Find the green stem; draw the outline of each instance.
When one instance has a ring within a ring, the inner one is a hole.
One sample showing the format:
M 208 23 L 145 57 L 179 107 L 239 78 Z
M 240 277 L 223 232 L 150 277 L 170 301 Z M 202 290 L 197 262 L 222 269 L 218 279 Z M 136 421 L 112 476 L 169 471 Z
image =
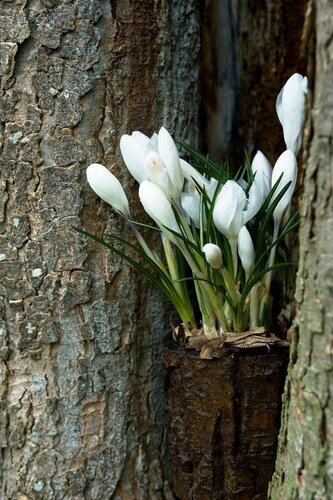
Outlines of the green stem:
M 260 308 L 260 317 L 262 317 L 263 312 L 267 305 L 269 297 L 271 283 L 272 277 L 272 271 L 269 271 L 266 275 L 264 279 L 265 293 L 261 301 Z M 276 252 L 277 245 L 274 245 L 277 239 L 279 230 L 280 222 L 281 219 L 274 219 L 274 226 L 272 243 L 273 247 L 271 249 L 269 259 L 268 268 L 272 267 L 274 263 Z
M 251 330 L 259 326 L 259 305 L 258 288 L 258 284 L 255 284 L 251 290 L 250 295 L 250 328 Z
M 235 238 L 228 238 L 228 239 L 230 246 L 232 255 L 233 271 L 233 276 L 235 280 L 236 280 L 238 268 L 238 262 L 237 243 L 237 239 Z
M 216 328 L 216 318 L 214 312 L 211 308 L 209 303 L 207 303 L 207 299 L 202 289 L 199 281 L 194 280 L 196 293 L 197 298 L 199 307 L 202 317 L 202 321 L 204 333 L 209 339 L 217 338 L 218 336 Z
M 175 288 L 183 303 L 186 313 L 187 320 L 186 321 L 189 327 L 193 327 L 195 324 L 195 319 L 193 310 L 192 305 L 189 298 L 188 291 L 186 285 L 182 282 L 177 281 L 183 276 L 180 276 L 179 271 L 177 260 L 175 257 L 170 240 L 162 234 L 162 241 L 167 264 L 169 272 Z
M 223 311 L 223 306 L 222 301 L 218 299 L 216 293 L 208 283 L 202 281 L 202 286 L 206 295 L 207 299 L 209 303 L 209 307 L 212 312 L 218 321 L 220 326 L 221 333 L 227 331 L 227 321 L 225 315 Z
M 228 293 L 231 299 L 232 304 L 235 308 L 237 306 L 239 302 L 240 296 L 235 284 L 230 275 L 228 271 L 223 267 L 222 269 L 221 267 L 221 273 L 223 277 Z

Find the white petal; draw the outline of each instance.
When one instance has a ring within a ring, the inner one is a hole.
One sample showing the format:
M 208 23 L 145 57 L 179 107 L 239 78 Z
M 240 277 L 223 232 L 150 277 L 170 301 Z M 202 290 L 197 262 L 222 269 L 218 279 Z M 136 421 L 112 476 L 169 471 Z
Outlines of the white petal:
M 246 272 L 248 272 L 254 264 L 255 254 L 253 242 L 249 232 L 245 225 L 240 230 L 238 237 L 238 253 L 243 267 Z
M 305 76 L 302 81 L 301 83 L 301 87 L 305 95 L 306 94 L 308 93 L 308 78 Z
M 154 151 L 157 152 L 158 152 L 158 135 L 155 131 L 150 139 L 149 144 L 149 149 Z
M 177 196 L 180 196 L 183 187 L 184 177 L 180 165 L 178 152 L 175 144 L 171 136 L 167 130 L 163 127 L 159 130 L 158 139 L 158 151 L 165 165 Z
M 158 185 L 165 192 L 168 197 L 170 197 L 170 191 L 172 187 L 168 173 L 164 164 L 160 156 L 154 151 L 150 151 L 147 156 L 145 162 L 145 169 L 148 180 L 149 180 Z
M 175 238 L 166 228 L 170 229 L 176 232 L 181 233 L 169 200 L 167 198 L 163 190 L 155 184 L 149 181 L 144 181 L 140 184 L 139 193 L 140 200 L 145 210 L 148 214 L 156 223 L 165 234 L 174 242 Z
M 144 167 L 145 159 L 151 147 L 150 143 L 150 139 L 139 131 L 135 131 L 130 135 L 122 135 L 120 142 L 120 147 L 123 158 L 126 165 L 129 171 L 134 178 L 140 183 L 147 178 Z
M 210 200 L 212 200 L 214 197 L 218 184 L 219 184 L 217 180 L 213 178 L 212 177 L 209 181 L 209 185 L 207 190 L 207 194 Z
M 184 160 L 180 158 L 180 165 L 184 176 L 187 180 L 191 181 L 195 180 L 198 185 L 208 188 L 209 184 L 209 181 L 202 176 L 194 167 Z
M 297 175 L 297 163 L 295 155 L 292 151 L 286 150 L 279 157 L 273 169 L 272 178 L 272 188 L 276 183 L 282 174 L 282 177 L 278 187 L 271 199 L 272 204 L 283 188 L 291 181 L 290 185 L 286 192 L 278 203 L 273 214 L 274 219 L 279 221 L 290 202 L 294 191 Z
M 89 166 L 86 171 L 87 179 L 90 186 L 98 196 L 113 207 L 118 212 L 127 217 L 129 217 L 130 212 L 127 198 L 123 189 L 119 181 L 107 168 L 100 164 L 94 163 Z
M 253 218 L 261 208 L 263 199 L 261 191 L 257 184 L 255 178 L 249 190 L 248 196 L 247 209 L 243 213 L 243 224 L 245 224 Z
M 288 150 L 289 148 L 296 155 L 300 149 L 302 129 L 304 122 L 304 95 L 307 91 L 307 77 L 303 78 L 300 74 L 296 73 L 290 77 L 277 97 L 276 108 L 278 116 L 283 128 L 284 139 Z
M 246 197 L 242 188 L 233 180 L 229 180 L 222 188 L 216 200 L 213 212 L 213 221 L 218 230 L 229 238 L 234 238 L 238 236 L 238 233 L 242 225 L 242 212 L 246 202 Z
M 200 227 L 200 200 L 199 196 L 196 196 L 192 194 L 186 193 L 182 193 L 181 196 L 181 203 L 182 207 L 186 214 L 193 222 L 196 227 Z
M 283 126 L 284 120 L 284 116 L 282 102 L 282 96 L 284 88 L 282 88 L 279 93 L 276 100 L 276 110 L 278 117 L 279 120 L 282 126 Z
M 262 202 L 264 202 L 268 195 L 270 191 L 271 187 L 272 167 L 270 163 L 263 153 L 258 150 L 253 160 L 251 165 L 252 171 L 255 176 L 255 180 L 258 187 L 261 193 L 263 198 Z

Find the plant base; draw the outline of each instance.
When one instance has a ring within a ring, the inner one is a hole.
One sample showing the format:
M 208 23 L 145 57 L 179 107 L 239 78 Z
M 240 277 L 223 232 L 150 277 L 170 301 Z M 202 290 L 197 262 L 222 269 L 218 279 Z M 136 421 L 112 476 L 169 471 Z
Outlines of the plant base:
M 269 481 L 273 473 L 280 419 L 281 401 L 288 360 L 288 347 L 284 341 L 269 347 L 245 348 L 229 345 L 219 359 L 200 359 L 198 353 L 179 349 L 172 341 L 165 346 L 165 382 L 167 417 L 169 428 L 169 451 L 172 469 L 172 485 L 174 494 L 181 500 L 244 499 L 265 499 Z

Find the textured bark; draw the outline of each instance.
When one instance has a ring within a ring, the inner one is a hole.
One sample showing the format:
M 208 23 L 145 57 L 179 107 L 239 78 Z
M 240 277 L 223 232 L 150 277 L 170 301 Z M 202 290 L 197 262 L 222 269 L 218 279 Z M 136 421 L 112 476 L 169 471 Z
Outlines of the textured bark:
M 262 499 L 267 498 L 267 487 L 273 473 L 280 417 L 281 399 L 288 359 L 288 347 L 273 347 L 269 353 L 267 347 L 254 349 L 226 349 L 222 359 L 208 360 L 199 359 L 198 355 L 168 346 L 165 350 L 165 384 L 167 411 L 169 426 L 169 446 L 172 468 L 172 487 L 175 494 L 181 500 L 191 499 L 195 500 Z
M 333 135 L 333 45 L 332 41 L 333 23 L 333 3 L 320 0 L 315 5 L 315 73 L 311 77 L 313 92 L 313 103 L 311 112 L 312 128 L 310 154 L 306 164 L 304 183 L 304 193 L 301 202 L 300 257 L 297 286 L 297 313 L 291 360 L 286 387 L 283 411 L 283 423 L 279 441 L 279 449 L 276 468 L 269 496 L 274 499 L 300 498 L 305 499 L 328 499 L 333 497 L 333 360 L 332 356 L 333 322 L 333 296 L 332 291 L 333 269 L 333 187 L 332 183 L 333 157 L 332 139 Z
M 71 225 L 84 226 L 95 233 L 116 232 L 126 234 L 127 230 L 117 216 L 88 189 L 83 169 L 92 161 L 104 163 L 121 179 L 131 200 L 134 215 L 140 212 L 134 185 L 119 158 L 118 142 L 121 134 L 137 129 L 150 133 L 164 123 L 182 140 L 197 143 L 199 29 L 195 2 L 134 1 L 78 0 L 39 0 L 0 3 L 1 145 L 0 253 L 1 299 L 0 364 L 0 497 L 26 499 L 76 498 L 161 498 L 171 495 L 163 471 L 164 445 L 161 343 L 166 324 L 163 298 L 131 269 L 96 245 L 81 238 L 71 229 Z

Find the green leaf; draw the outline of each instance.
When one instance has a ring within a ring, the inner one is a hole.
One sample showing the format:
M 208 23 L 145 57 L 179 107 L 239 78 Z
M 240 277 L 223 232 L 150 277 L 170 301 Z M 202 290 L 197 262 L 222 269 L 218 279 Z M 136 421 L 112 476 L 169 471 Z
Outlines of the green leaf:
M 141 264 L 130 257 L 125 253 L 116 248 L 114 245 L 108 243 L 103 239 L 96 236 L 82 229 L 72 226 L 74 230 L 93 240 L 107 248 L 130 264 L 150 280 L 164 293 L 175 306 L 178 311 L 181 301 L 179 295 L 175 289 L 172 281 L 168 275 L 151 259 L 139 248 L 134 245 L 123 238 L 117 236 L 112 234 L 107 236 L 121 242 L 136 252 L 138 256 L 142 257 L 151 268 L 156 272 L 160 279 L 150 272 Z

